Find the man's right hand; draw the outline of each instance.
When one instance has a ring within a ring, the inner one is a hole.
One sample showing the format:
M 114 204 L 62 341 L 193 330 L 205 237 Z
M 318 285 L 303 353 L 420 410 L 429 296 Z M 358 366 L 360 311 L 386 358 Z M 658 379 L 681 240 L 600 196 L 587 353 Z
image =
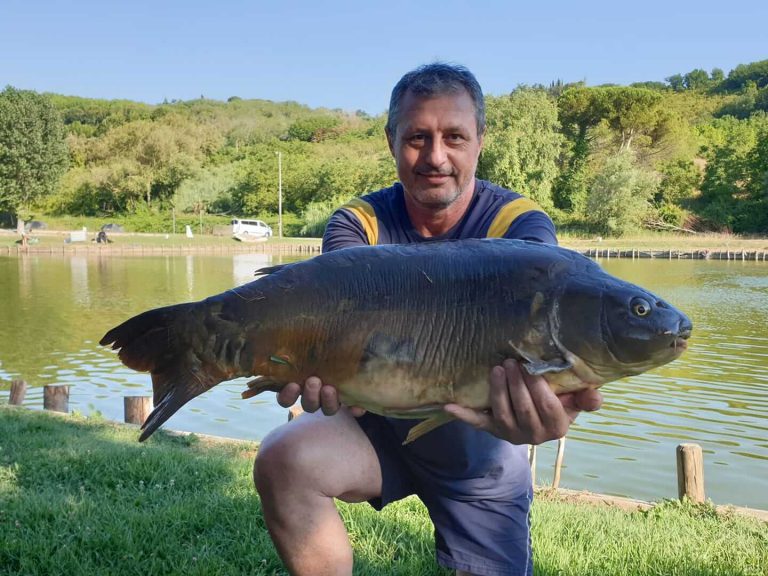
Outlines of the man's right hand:
M 283 407 L 287 408 L 293 405 L 300 396 L 303 411 L 311 413 L 321 409 L 324 414 L 329 416 L 335 414 L 341 407 L 337 390 L 332 385 L 324 385 L 318 377 L 313 376 L 306 379 L 303 387 L 297 383 L 293 382 L 284 386 L 277 395 L 277 401 Z M 359 417 L 365 413 L 365 409 L 358 407 L 349 407 L 352 416 Z

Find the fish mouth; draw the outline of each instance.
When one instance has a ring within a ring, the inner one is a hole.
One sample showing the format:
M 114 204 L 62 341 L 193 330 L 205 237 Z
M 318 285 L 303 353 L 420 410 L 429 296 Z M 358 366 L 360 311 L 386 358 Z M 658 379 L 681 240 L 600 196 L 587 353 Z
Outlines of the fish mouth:
M 682 337 L 678 337 L 671 343 L 670 347 L 676 350 L 684 351 L 687 349 L 688 345 L 687 339 Z
M 678 352 L 679 349 L 680 353 L 688 349 L 688 340 L 690 337 L 692 332 L 691 328 L 685 327 L 676 334 L 670 346 L 672 348 Z M 668 334 L 672 334 L 670 331 Z

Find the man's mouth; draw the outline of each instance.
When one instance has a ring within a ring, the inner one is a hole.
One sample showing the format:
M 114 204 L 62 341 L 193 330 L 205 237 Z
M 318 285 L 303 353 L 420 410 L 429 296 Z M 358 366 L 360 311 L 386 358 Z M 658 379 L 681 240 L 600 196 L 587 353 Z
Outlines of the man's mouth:
M 435 184 L 439 184 L 444 182 L 451 178 L 451 174 L 435 173 L 418 173 L 418 175 L 421 179 L 425 180 L 430 183 Z

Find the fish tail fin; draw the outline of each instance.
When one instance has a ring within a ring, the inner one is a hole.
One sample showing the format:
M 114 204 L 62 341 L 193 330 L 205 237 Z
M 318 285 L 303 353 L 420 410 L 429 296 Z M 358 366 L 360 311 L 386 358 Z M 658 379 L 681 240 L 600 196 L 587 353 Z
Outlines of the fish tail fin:
M 142 426 L 143 432 L 138 440 L 143 441 L 188 401 L 206 391 L 228 377 L 215 363 L 206 362 L 204 354 L 196 349 L 196 343 L 205 342 L 205 327 L 199 316 L 199 309 L 196 303 L 170 306 L 147 311 L 130 319 L 109 331 L 99 343 L 119 351 L 118 356 L 125 365 L 132 369 L 151 373 L 153 388 L 154 409 Z

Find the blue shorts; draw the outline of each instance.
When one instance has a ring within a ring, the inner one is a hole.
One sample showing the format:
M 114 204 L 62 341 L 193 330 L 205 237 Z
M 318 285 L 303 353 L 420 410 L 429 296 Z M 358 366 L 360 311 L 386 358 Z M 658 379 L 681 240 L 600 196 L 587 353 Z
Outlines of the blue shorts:
M 435 528 L 437 562 L 446 567 L 484 576 L 533 576 L 529 515 L 532 498 L 532 490 L 525 446 L 514 446 L 459 422 L 446 424 L 408 445 L 402 447 L 402 440 L 415 421 L 394 420 L 367 413 L 357 421 L 377 452 L 382 472 L 382 495 L 368 502 L 376 509 L 413 494 L 418 495 L 427 508 Z

